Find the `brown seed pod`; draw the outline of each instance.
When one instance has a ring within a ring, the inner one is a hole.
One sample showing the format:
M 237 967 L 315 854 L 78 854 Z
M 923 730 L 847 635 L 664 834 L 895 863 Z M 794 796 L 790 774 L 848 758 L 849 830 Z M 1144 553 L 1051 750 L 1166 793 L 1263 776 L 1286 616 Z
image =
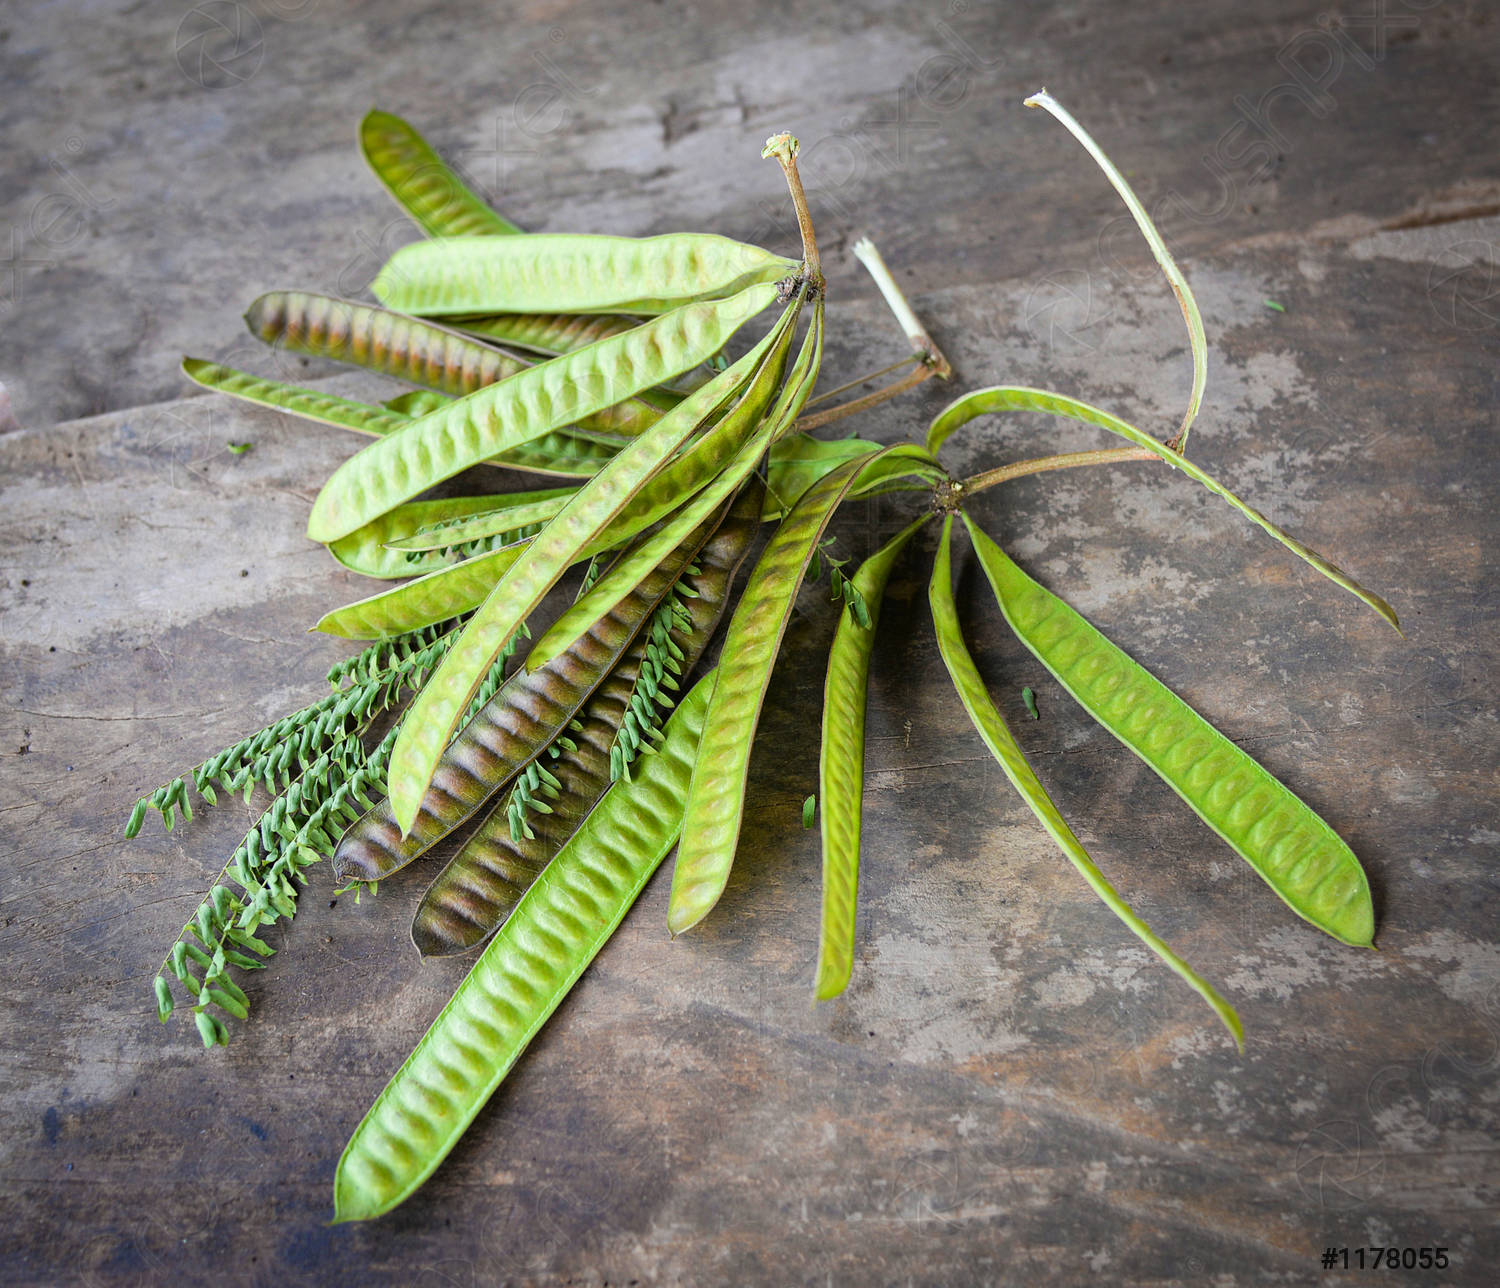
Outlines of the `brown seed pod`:
M 533 837 L 514 838 L 505 805 L 498 805 L 428 889 L 414 917 L 412 938 L 423 955 L 445 955 L 467 951 L 489 940 L 525 892 L 592 809 L 611 783 L 611 750 L 634 691 L 650 639 L 644 628 L 608 678 L 596 691 L 568 737 L 576 745 L 549 763 L 557 794 L 547 799 L 550 812 L 537 819 Z M 682 634 L 681 674 L 686 677 L 709 644 L 724 613 L 733 579 L 759 525 L 765 487 L 753 478 L 695 557 L 697 571 L 683 576 L 684 600 L 692 625 Z
M 517 670 L 446 750 L 410 832 L 404 838 L 387 800 L 370 809 L 344 836 L 333 858 L 338 880 L 378 881 L 407 865 L 456 828 L 538 756 L 562 733 L 617 663 L 713 528 L 707 524 L 612 611 L 599 619 L 575 645 L 535 671 Z
M 281 349 L 324 357 L 369 369 L 454 396 L 465 396 L 528 368 L 532 363 L 441 325 L 381 308 L 309 292 L 275 291 L 257 298 L 244 315 L 247 326 L 261 341 Z M 632 398 L 579 420 L 580 428 L 628 438 L 656 420 L 659 413 L 649 404 Z

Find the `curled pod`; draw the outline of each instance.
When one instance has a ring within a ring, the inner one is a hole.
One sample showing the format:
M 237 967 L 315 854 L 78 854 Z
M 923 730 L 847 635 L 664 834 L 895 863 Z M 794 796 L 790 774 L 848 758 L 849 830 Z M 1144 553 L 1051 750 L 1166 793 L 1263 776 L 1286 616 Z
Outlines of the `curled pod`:
M 611 785 L 611 754 L 635 690 L 650 641 L 645 625 L 608 679 L 595 692 L 568 737 L 576 745 L 558 756 L 550 768 L 557 781 L 548 809 L 531 836 L 514 837 L 504 805 L 497 806 L 427 891 L 413 921 L 412 938 L 423 955 L 446 955 L 470 950 L 488 940 Z M 710 643 L 722 617 L 734 575 L 749 548 L 763 503 L 763 484 L 753 479 L 718 523 L 711 538 L 696 551 L 696 570 L 681 577 L 689 623 L 681 636 L 681 673 L 687 675 Z

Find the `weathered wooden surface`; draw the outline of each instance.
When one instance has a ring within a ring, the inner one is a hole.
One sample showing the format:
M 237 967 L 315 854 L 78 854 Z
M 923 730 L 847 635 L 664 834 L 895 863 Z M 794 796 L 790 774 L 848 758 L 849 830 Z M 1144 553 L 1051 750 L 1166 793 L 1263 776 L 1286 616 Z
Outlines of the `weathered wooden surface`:
M 6 977 L 0 1071 L 0 1278 L 19 1283 L 318 1282 L 859 1284 L 1367 1282 L 1318 1268 L 1326 1246 L 1448 1246 L 1454 1265 L 1414 1282 L 1480 1284 L 1493 1280 L 1500 1101 L 1495 534 L 1496 188 L 1492 24 L 1477 6 L 1390 3 L 1381 58 L 1347 58 L 1318 115 L 1283 95 L 1276 172 L 1253 184 L 1243 161 L 1223 215 L 1166 219 L 1202 303 L 1214 353 L 1194 454 L 1205 467 L 1391 599 L 1407 627 L 1404 641 L 1193 485 L 1144 465 L 1021 482 L 978 506 L 997 538 L 1329 817 L 1365 861 L 1377 895 L 1380 952 L 1347 950 L 1299 923 L 1163 786 L 1082 716 L 1012 641 L 966 555 L 958 583 L 982 668 L 1053 793 L 1112 880 L 1242 1011 L 1250 1042 L 1238 1057 L 1203 1006 L 1099 908 L 1010 794 L 948 689 L 925 619 L 925 546 L 893 585 L 873 688 L 859 958 L 847 998 L 811 1008 L 819 856 L 799 806 L 816 781 L 817 702 L 832 610 L 808 592 L 767 705 L 744 846 L 724 903 L 698 931 L 670 943 L 660 877 L 433 1182 L 377 1226 L 325 1228 L 334 1162 L 353 1124 L 461 977 L 461 964 L 420 964 L 406 939 L 420 873 L 356 907 L 315 881 L 231 1048 L 205 1056 L 188 1028 L 151 1019 L 150 973 L 246 824 L 238 804 L 126 845 L 118 831 L 136 795 L 313 694 L 342 645 L 303 632 L 319 612 L 360 589 L 301 535 L 314 486 L 353 445 L 348 438 L 182 391 L 173 366 L 182 351 L 255 363 L 236 313 L 259 290 L 288 283 L 358 292 L 385 248 L 409 236 L 348 147 L 355 119 L 375 99 L 424 123 L 528 226 L 648 232 L 693 225 L 785 243 L 792 228 L 759 139 L 789 125 L 827 169 L 809 178 L 833 268 L 830 379 L 883 364 L 900 344 L 844 248 L 859 231 L 876 235 L 971 387 L 1005 378 L 1073 390 L 1165 429 L 1188 386 L 1179 320 L 1077 148 L 1018 100 L 1043 79 L 1088 119 L 1146 191 L 1211 206 L 1213 151 L 1248 102 L 1290 79 L 1277 53 L 1317 26 L 1316 6 L 1208 6 L 842 7 L 835 19 L 739 7 L 536 6 L 449 50 L 468 18 L 381 5 L 255 5 L 263 48 L 220 90 L 192 84 L 184 12 L 44 14 L 7 24 L 3 230 L 15 229 L 10 281 L 3 377 L 26 432 L 0 437 L 0 906 Z M 1030 418 L 978 423 L 952 444 L 957 468 L 1098 441 Z M 842 514 L 840 544 L 859 553 L 911 511 L 891 500 Z M 856 426 L 888 441 L 924 423 L 946 395 L 929 390 Z M 1037 689 L 1042 721 L 1021 719 L 1025 684 Z

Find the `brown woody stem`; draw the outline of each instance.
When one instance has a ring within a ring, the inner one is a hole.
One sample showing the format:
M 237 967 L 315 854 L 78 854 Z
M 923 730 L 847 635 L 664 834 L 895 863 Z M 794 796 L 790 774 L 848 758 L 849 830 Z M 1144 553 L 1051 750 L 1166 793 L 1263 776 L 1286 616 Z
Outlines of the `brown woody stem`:
M 900 369 L 912 363 L 921 361 L 921 355 L 914 354 L 819 395 L 808 402 L 805 406 L 810 407 L 834 397 L 840 394 Z
M 783 169 L 798 220 L 803 246 L 804 267 L 808 279 L 820 293 L 824 286 L 816 237 L 796 161 L 796 157 L 800 147 L 798 140 L 789 133 L 784 132 L 769 137 L 762 153 L 763 157 L 775 157 Z
M 795 428 L 799 431 L 811 430 L 875 406 L 914 387 L 936 373 L 934 368 L 924 365 L 920 365 L 907 375 L 872 393 L 814 414 L 800 418 L 795 423 Z

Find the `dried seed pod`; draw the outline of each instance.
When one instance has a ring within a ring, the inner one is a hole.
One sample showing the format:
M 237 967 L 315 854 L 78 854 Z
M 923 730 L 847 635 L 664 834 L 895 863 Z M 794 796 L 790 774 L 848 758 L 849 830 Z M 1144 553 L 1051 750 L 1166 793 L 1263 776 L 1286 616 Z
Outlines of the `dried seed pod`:
M 276 291 L 257 298 L 244 315 L 247 326 L 261 341 L 280 349 L 319 356 L 371 370 L 454 396 L 465 396 L 533 367 L 532 363 L 439 324 L 376 307 L 310 292 Z M 578 419 L 579 428 L 628 438 L 654 422 L 659 414 L 656 408 L 635 398 L 624 398 L 615 405 L 599 407 Z
M 258 297 L 245 313 L 245 322 L 253 334 L 269 345 L 289 351 L 319 356 L 358 366 L 453 395 L 465 395 L 522 370 L 531 364 L 489 345 L 439 325 L 391 311 L 330 296 L 300 291 L 274 291 Z
M 414 941 L 424 956 L 464 952 L 488 940 L 525 892 L 610 786 L 613 743 L 627 712 L 651 640 L 643 629 L 609 678 L 595 692 L 569 736 L 577 746 L 557 757 L 551 768 L 559 781 L 557 794 L 548 800 L 549 811 L 532 836 L 513 837 L 504 806 L 496 807 L 457 856 L 432 883 L 417 912 L 412 931 Z M 681 577 L 686 610 L 679 663 L 683 674 L 691 670 L 711 640 L 724 611 L 733 579 L 759 524 L 764 486 L 752 479 L 703 545 L 692 541 L 694 570 Z
M 620 334 L 639 324 L 638 319 L 605 314 L 558 314 L 511 313 L 449 318 L 449 324 L 463 331 L 493 342 L 550 356 L 571 352 L 601 339 Z
M 576 748 L 559 756 L 550 767 L 558 783 L 546 802 L 548 811 L 529 835 L 514 837 L 505 802 L 498 804 L 426 892 L 412 924 L 412 939 L 424 956 L 459 953 L 486 941 L 610 786 L 610 748 L 640 672 L 644 646 L 639 637 L 608 678 L 595 691 L 567 734 Z
M 342 839 L 333 859 L 339 880 L 377 881 L 411 862 L 461 824 L 549 746 L 562 733 L 617 663 L 712 529 L 706 524 L 700 536 L 663 564 L 612 612 L 601 617 L 576 645 L 536 671 L 517 670 L 445 751 L 411 830 L 404 837 L 387 800 L 367 812 Z

